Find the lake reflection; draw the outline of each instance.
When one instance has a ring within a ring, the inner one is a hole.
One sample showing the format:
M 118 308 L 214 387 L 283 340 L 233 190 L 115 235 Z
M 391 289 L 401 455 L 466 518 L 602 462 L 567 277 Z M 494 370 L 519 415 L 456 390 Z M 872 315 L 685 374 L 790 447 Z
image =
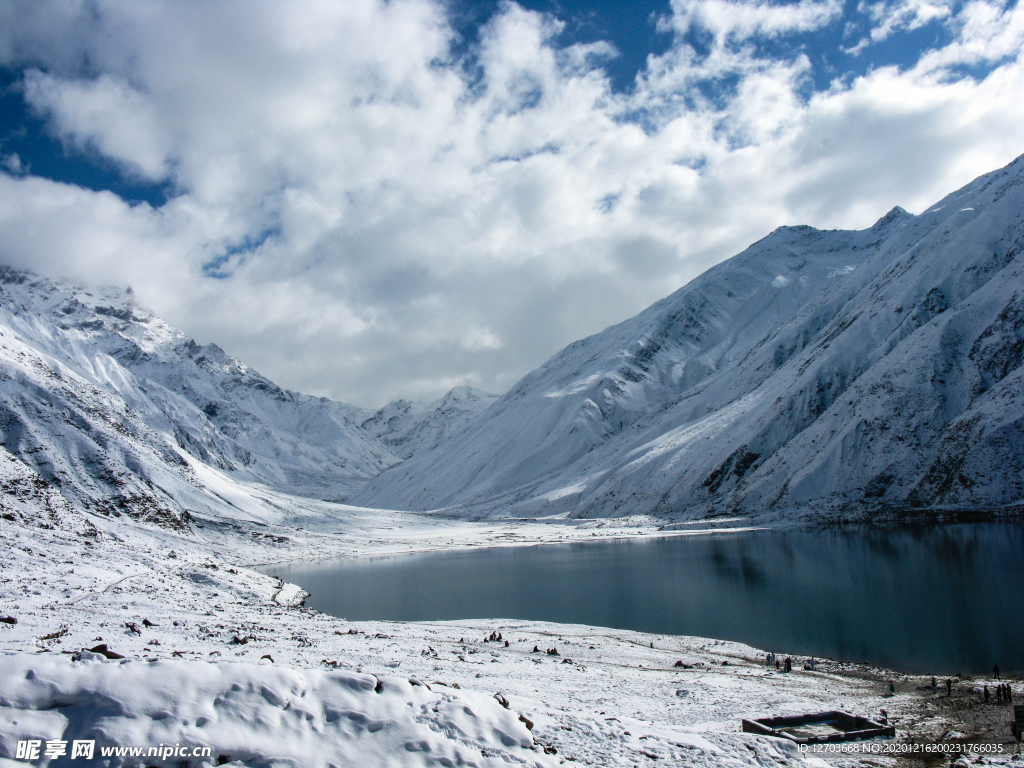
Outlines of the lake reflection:
M 980 523 L 935 527 L 762 531 L 542 546 L 496 548 L 271 567 L 265 569 L 313 593 L 306 605 L 351 620 L 377 619 L 415 621 L 484 618 L 529 619 L 738 640 L 763 649 L 873 663 L 903 671 L 941 674 L 985 672 L 997 662 L 1004 671 L 1024 671 L 1024 611 L 1021 606 L 1024 577 L 1024 526 L 1018 523 Z

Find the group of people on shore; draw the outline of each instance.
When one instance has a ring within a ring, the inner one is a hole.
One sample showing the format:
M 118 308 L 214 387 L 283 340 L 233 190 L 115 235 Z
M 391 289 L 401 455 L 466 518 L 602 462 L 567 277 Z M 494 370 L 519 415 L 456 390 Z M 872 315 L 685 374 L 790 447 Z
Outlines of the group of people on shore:
M 790 673 L 792 670 L 792 657 L 787 657 L 781 662 L 774 653 L 770 652 L 766 654 L 766 666 L 773 667 L 785 673 Z M 816 670 L 816 659 L 812 657 L 804 666 L 804 670 Z
M 773 667 L 785 673 L 792 672 L 792 657 L 787 657 L 781 662 L 773 652 L 768 652 L 766 656 L 766 664 L 769 668 Z M 1013 692 L 1010 684 L 1001 683 L 995 686 L 995 703 L 1011 705 L 1013 701 Z M 952 696 L 953 678 L 947 678 L 944 683 L 948 698 Z M 803 665 L 805 670 L 815 670 L 817 660 L 813 657 Z M 983 687 L 983 698 L 986 703 L 990 702 L 991 697 L 988 684 Z M 931 690 L 933 694 L 937 693 L 939 685 L 934 675 L 931 679 Z M 895 683 L 890 683 L 889 695 L 895 695 Z M 999 669 L 997 664 L 993 670 L 995 678 L 999 680 Z
M 1010 684 L 1006 683 L 1000 683 L 995 686 L 995 703 L 1011 705 L 1013 702 L 1013 692 Z M 983 700 L 987 703 L 992 699 L 988 685 L 984 685 L 982 691 Z M 952 696 L 953 679 L 949 678 L 945 680 L 945 686 L 947 690 L 947 696 Z M 937 691 L 938 685 L 935 677 L 931 677 L 931 690 L 934 695 Z M 978 692 L 977 687 L 973 691 Z M 892 684 L 890 688 L 892 692 Z
M 995 686 L 995 695 L 997 704 L 1005 704 L 1009 705 L 1013 703 L 1013 693 L 1010 684 L 999 684 Z M 990 701 L 989 686 L 985 685 L 983 694 L 985 703 Z

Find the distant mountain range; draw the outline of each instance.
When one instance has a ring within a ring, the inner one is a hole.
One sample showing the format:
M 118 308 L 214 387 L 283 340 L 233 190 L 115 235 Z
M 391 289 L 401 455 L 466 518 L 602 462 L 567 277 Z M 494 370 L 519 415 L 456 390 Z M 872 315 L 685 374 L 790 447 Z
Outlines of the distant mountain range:
M 447 437 L 432 450 L 383 471 L 353 498 L 357 504 L 421 510 L 444 508 L 462 515 L 613 517 L 640 514 L 680 520 L 721 515 L 865 517 L 1013 507 L 1024 502 L 1024 249 L 1024 158 L 985 175 L 915 217 L 898 207 L 864 231 L 822 231 L 806 226 L 782 227 L 630 320 L 568 346 L 526 377 L 458 434 Z
M 385 406 L 362 421 L 360 426 L 392 450 L 403 460 L 426 453 L 445 438 L 461 432 L 473 418 L 499 399 L 498 395 L 489 394 L 469 386 L 459 386 L 451 390 L 441 399 L 427 403 L 421 403 L 399 400 Z
M 218 477 L 283 494 L 383 508 L 437 510 L 473 518 L 565 515 L 581 518 L 647 515 L 670 521 L 729 515 L 848 518 L 1015 508 L 1024 498 L 1024 205 L 1024 159 L 984 176 L 915 217 L 898 207 L 864 231 L 822 231 L 806 226 L 782 227 L 630 320 L 568 346 L 499 397 L 461 386 L 434 403 L 395 402 L 375 412 L 282 389 L 213 345 L 202 346 L 138 306 L 129 291 L 93 291 L 0 267 L 0 430 L 3 489 L 9 500 L 30 492 L 95 514 L 122 514 L 171 526 L 187 525 L 189 510 L 233 507 Z

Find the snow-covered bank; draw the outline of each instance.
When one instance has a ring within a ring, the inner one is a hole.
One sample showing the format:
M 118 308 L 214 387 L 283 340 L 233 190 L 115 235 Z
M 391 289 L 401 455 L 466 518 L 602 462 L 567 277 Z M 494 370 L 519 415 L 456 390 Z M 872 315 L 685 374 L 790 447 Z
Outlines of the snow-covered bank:
M 621 678 L 632 679 L 634 643 L 624 637 L 593 637 L 607 651 L 608 661 L 569 661 L 568 650 L 580 650 L 589 629 L 542 625 L 503 631 L 510 644 L 480 642 L 491 629 L 480 621 L 445 625 L 410 625 L 376 622 L 355 624 L 297 607 L 296 590 L 226 559 L 233 543 L 242 559 L 265 560 L 283 545 L 303 546 L 316 539 L 324 553 L 342 550 L 333 536 L 299 531 L 283 544 L 275 534 L 204 538 L 209 522 L 197 521 L 199 536 L 136 525 L 111 525 L 88 536 L 60 527 L 42 528 L 2 519 L 2 615 L 18 619 L 16 624 L 0 623 L 0 678 L 0 756 L 15 758 L 18 739 L 95 739 L 97 746 L 211 745 L 213 760 L 222 755 L 245 765 L 554 765 L 568 751 L 587 762 L 596 757 L 624 764 L 644 754 L 700 758 L 696 764 L 751 765 L 748 736 L 699 735 L 689 728 L 610 702 Z M 509 542 L 523 538 L 515 527 L 414 525 L 400 533 L 398 525 L 362 529 L 357 519 L 345 534 L 351 551 L 388 551 L 486 541 Z M 781 760 L 800 760 L 789 746 L 758 747 Z M 620 722 L 652 720 L 646 731 L 626 734 Z M 576 696 L 581 674 L 598 682 L 584 698 Z M 648 700 L 650 681 L 638 676 L 634 699 Z M 109 661 L 81 649 L 100 647 L 126 659 Z M 531 653 L 537 642 L 564 651 L 559 657 Z M 669 704 L 686 703 L 671 690 Z M 588 710 L 605 698 L 600 714 Z M 539 526 L 558 539 L 553 526 Z
M 899 738 L 939 740 L 948 732 L 964 728 L 962 713 L 937 710 L 944 702 L 918 690 L 925 681 L 855 665 L 821 662 L 815 670 L 781 674 L 763 665 L 763 652 L 735 643 L 570 625 L 494 620 L 433 623 L 350 622 L 300 607 L 297 590 L 240 565 L 295 557 L 382 553 L 487 544 L 515 544 L 629 532 L 551 523 L 475 524 L 317 503 L 303 529 L 296 509 L 272 524 L 234 522 L 233 528 L 197 518 L 194 534 L 102 518 L 90 535 L 63 526 L 43 527 L 0 518 L 0 615 L 18 619 L 16 624 L 0 623 L 0 679 L 13 681 L 0 691 L 0 755 L 12 759 L 18 738 L 94 738 L 125 746 L 198 743 L 243 765 L 429 765 L 554 764 L 626 765 L 807 765 L 792 745 L 739 732 L 740 718 L 838 708 L 875 716 L 883 706 L 896 718 Z M 973 681 L 957 681 L 954 699 L 996 722 L 1006 718 L 1001 708 L 974 706 Z M 70 660 L 77 652 L 103 644 L 127 661 Z M 986 724 L 964 737 L 1006 739 Z M 829 758 L 831 764 L 857 763 L 860 757 Z M 382 680 L 382 693 L 360 687 Z M 889 679 L 897 684 L 897 696 L 887 697 Z M 871 755 L 874 765 L 894 762 Z

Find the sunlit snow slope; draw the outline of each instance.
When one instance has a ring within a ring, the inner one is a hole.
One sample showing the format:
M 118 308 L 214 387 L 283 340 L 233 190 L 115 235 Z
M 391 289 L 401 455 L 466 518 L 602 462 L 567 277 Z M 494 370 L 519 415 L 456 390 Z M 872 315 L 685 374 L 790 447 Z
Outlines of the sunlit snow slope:
M 915 217 L 898 207 L 864 231 L 822 231 L 807 227 L 783 227 L 630 320 L 570 345 L 525 378 L 466 428 L 429 451 L 383 472 L 354 498 L 354 503 L 413 509 L 453 507 L 468 515 L 552 515 L 588 517 L 654 514 L 682 519 L 716 514 L 836 514 L 848 517 L 922 510 L 998 508 L 1021 503 L 1024 487 L 1024 370 L 1024 258 L 1024 159 L 980 178 Z

